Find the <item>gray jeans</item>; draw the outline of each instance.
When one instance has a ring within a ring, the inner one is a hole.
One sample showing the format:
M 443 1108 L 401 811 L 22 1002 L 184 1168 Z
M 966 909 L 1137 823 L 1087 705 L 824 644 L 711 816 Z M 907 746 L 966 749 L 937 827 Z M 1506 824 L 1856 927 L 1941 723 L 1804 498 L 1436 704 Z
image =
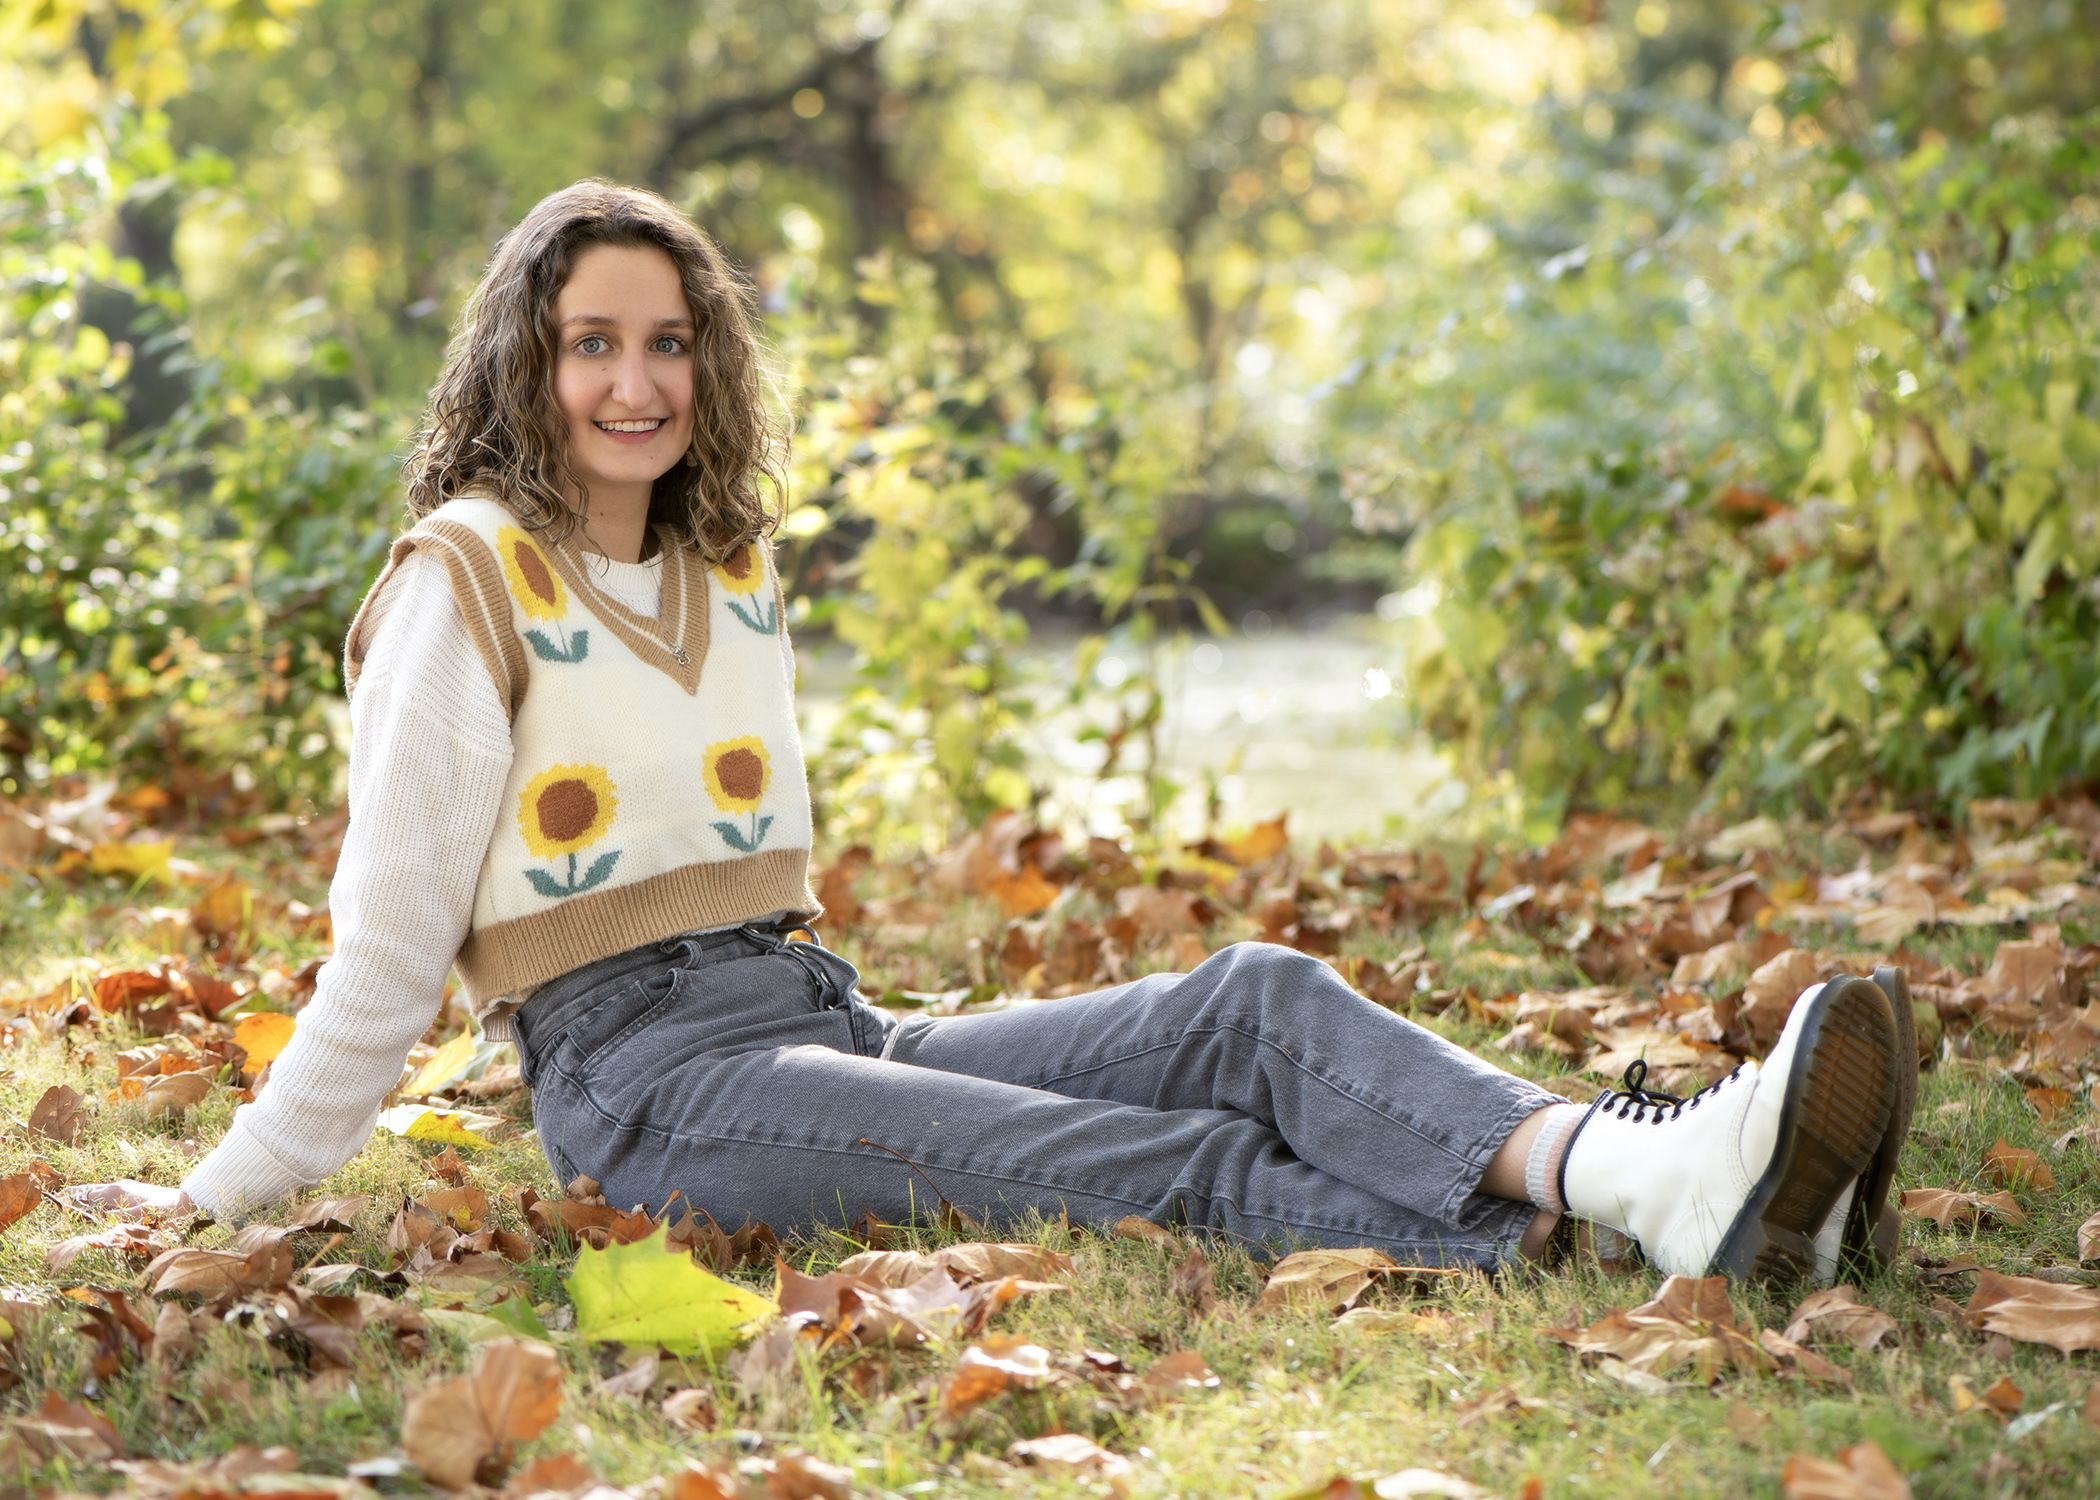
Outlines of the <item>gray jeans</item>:
M 855 998 L 856 971 L 834 953 L 748 928 L 655 944 L 594 963 L 541 987 L 516 1018 L 519 1049 L 543 1148 L 560 1181 L 581 1172 L 599 1180 L 613 1205 L 661 1207 L 675 1189 L 730 1228 L 753 1216 L 784 1234 L 846 1224 L 868 1209 L 888 1223 L 932 1210 L 933 1189 L 965 1212 L 995 1224 L 1033 1213 L 1101 1226 L 1129 1216 L 1208 1231 L 1261 1249 L 1372 1245 L 1409 1264 L 1489 1267 L 1510 1259 L 1535 1210 L 1476 1191 L 1484 1167 L 1515 1126 L 1554 1097 L 1356 995 L 1328 966 L 1283 947 L 1243 942 L 1215 954 L 1188 975 L 1154 975 L 1112 989 L 980 1015 L 895 1019 Z

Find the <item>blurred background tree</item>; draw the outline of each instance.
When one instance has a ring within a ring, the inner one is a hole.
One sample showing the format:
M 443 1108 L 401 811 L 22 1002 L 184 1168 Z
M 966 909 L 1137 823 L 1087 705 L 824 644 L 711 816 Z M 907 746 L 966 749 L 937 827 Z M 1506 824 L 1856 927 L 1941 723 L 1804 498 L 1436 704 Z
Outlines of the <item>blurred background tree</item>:
M 2094 363 L 2100 0 L 1825 0 L 1793 6 L 1568 0 L 866 0 L 453 4 L 438 0 L 6 0 L 0 11 L 0 564 L 0 793 L 34 797 L 97 775 L 188 815 L 253 814 L 326 802 L 343 744 L 335 652 L 400 512 L 393 466 L 454 316 L 495 238 L 541 194 L 588 173 L 654 186 L 688 207 L 751 272 L 801 429 L 783 540 L 799 637 L 851 646 L 860 675 L 818 764 L 833 833 L 933 838 L 1041 790 L 1022 732 L 1041 699 L 1014 671 L 1014 648 L 1047 622 L 1076 633 L 1069 689 L 1098 713 L 1104 754 L 1144 778 L 1143 826 L 1172 794 L 1156 762 L 1160 672 L 1104 688 L 1090 669 L 1105 640 L 1142 647 L 1263 613 L 1374 609 L 1408 663 L 1394 718 L 1433 731 L 1476 784 L 1545 829 L 1569 808 L 1663 799 L 1722 812 L 2039 794 L 2100 778 L 2100 433 Z

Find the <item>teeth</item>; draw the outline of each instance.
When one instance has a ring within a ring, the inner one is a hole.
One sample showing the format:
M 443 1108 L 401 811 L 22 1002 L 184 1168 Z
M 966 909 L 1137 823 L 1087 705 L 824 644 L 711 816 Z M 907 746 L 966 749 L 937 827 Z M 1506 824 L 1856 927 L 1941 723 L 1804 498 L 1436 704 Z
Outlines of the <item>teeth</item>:
M 601 429 L 613 432 L 636 433 L 653 431 L 663 425 L 663 419 L 648 419 L 638 421 L 600 422 L 596 423 Z

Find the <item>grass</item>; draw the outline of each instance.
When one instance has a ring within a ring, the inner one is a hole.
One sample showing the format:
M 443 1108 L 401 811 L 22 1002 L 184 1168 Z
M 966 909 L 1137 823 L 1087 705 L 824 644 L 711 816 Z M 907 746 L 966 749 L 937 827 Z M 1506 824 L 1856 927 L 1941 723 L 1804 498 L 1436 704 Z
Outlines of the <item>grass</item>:
M 1894 1348 L 1819 1350 L 1852 1375 L 1850 1392 L 1770 1377 L 1726 1377 L 1713 1387 L 1645 1397 L 1613 1383 L 1540 1334 L 1646 1301 L 1659 1277 L 1605 1275 L 1592 1266 L 1453 1278 L 1429 1292 L 1373 1290 L 1365 1305 L 1430 1316 L 1397 1333 L 1364 1333 L 1319 1311 L 1256 1314 L 1263 1268 L 1230 1248 L 1207 1246 L 1219 1298 L 1208 1315 L 1173 1289 L 1188 1242 L 1155 1243 L 1037 1223 L 1002 1229 L 1072 1254 L 1071 1289 L 1024 1299 L 996 1317 L 991 1330 L 1040 1343 L 1061 1370 L 1047 1385 L 994 1398 L 957 1419 L 940 1415 L 935 1397 L 959 1350 L 840 1350 L 749 1388 L 721 1368 L 667 1363 L 650 1400 L 595 1393 L 632 1355 L 557 1337 L 566 1386 L 560 1417 L 515 1457 L 574 1453 L 604 1482 L 637 1488 L 700 1459 L 726 1467 L 794 1449 L 851 1469 L 862 1492 L 906 1495 L 1100 1494 L 1103 1483 L 1010 1463 L 1009 1444 L 1050 1432 L 1085 1433 L 1133 1463 L 1118 1487 L 1131 1496 L 1293 1495 L 1410 1468 L 1439 1469 L 1499 1495 L 1774 1495 L 1788 1454 L 1824 1456 L 1871 1439 L 1896 1461 L 1919 1497 L 2090 1495 L 2100 1462 L 2100 1432 L 2078 1416 L 2096 1378 L 2095 1357 L 1982 1339 L 1945 1315 L 1971 1284 L 1928 1285 L 1910 1259 L 1860 1285 L 1860 1297 L 1898 1320 Z M 4 1360 L 18 1379 L 0 1408 L 18 1418 L 53 1393 L 103 1411 L 133 1457 L 185 1459 L 281 1443 L 313 1474 L 401 1452 L 401 1408 L 413 1392 L 471 1367 L 476 1347 L 434 1322 L 419 1358 L 368 1329 L 349 1373 L 314 1375 L 299 1339 L 275 1335 L 261 1297 L 201 1331 L 194 1356 L 176 1368 L 137 1358 L 100 1377 L 68 1311 L 18 1318 Z M 2076 1228 L 2100 1203 L 2100 1175 L 2086 1146 L 2053 1153 L 2048 1142 L 2091 1116 L 2090 1092 L 2045 1126 L 2001 1064 L 2014 1044 L 1977 1037 L 1978 1060 L 1927 1071 L 1902 1183 L 1984 1190 L 1983 1154 L 1998 1138 L 2039 1151 L 2056 1174 L 2052 1188 L 2015 1190 L 2031 1224 L 1947 1232 L 1909 1223 L 1906 1248 L 2020 1274 L 2077 1272 Z M 146 1040 L 109 1016 L 69 1029 L 30 1017 L 5 1031 L 0 1176 L 42 1161 L 71 1184 L 127 1176 L 172 1183 L 227 1125 L 233 1105 L 222 1088 L 188 1116 L 149 1120 L 138 1103 L 105 1103 L 117 1051 Z M 179 893 L 17 876 L 0 887 L 0 996 L 37 993 L 69 968 L 137 966 L 156 957 L 130 910 Z M 956 899 L 934 921 L 870 926 L 839 946 L 862 965 L 867 991 L 954 988 L 994 978 L 1002 922 L 987 902 Z M 93 1250 L 56 1276 L 44 1269 L 47 1247 L 92 1225 L 48 1204 L 0 1235 L 0 1278 L 18 1301 L 117 1289 L 155 1313 L 136 1264 Z M 1489 960 L 1453 946 L 1460 924 L 1449 918 L 1427 931 L 1350 936 L 1344 952 L 1381 960 L 1423 942 L 1451 983 L 1501 991 L 1585 984 L 1564 955 L 1498 931 Z M 389 1208 L 429 1185 L 433 1147 L 382 1134 L 312 1197 L 370 1193 L 376 1201 L 330 1258 L 387 1269 Z M 1195 1350 L 1220 1379 L 1217 1390 L 1148 1406 L 1085 1374 L 1084 1350 L 1112 1352 L 1137 1374 L 1167 1352 Z M 522 1128 L 470 1162 L 502 1228 L 527 1229 L 507 1189 L 557 1190 Z M 71 1148 L 33 1136 L 20 1122 L 52 1083 L 79 1087 L 97 1110 L 89 1137 Z M 1981 1391 L 2009 1376 L 2030 1414 L 2062 1401 L 2067 1410 L 2019 1437 L 1985 1408 L 1955 1413 L 1950 1377 Z M 210 853 L 280 900 L 323 895 L 311 867 Z M 105 1491 L 123 1478 L 102 1465 L 58 1458 L 22 1472 L 28 1487 Z M 2003 933 L 1966 929 L 1911 942 L 1911 951 L 1973 971 Z M 544 1250 L 526 1270 L 529 1297 L 558 1326 L 571 1256 Z M 658 1410 L 666 1388 L 688 1382 L 712 1387 L 715 1430 L 686 1431 Z M 1734 1293 L 1746 1325 L 1783 1329 L 1801 1290 L 1747 1286 Z M 265 900 L 255 946 L 287 969 L 324 950 L 269 915 Z M 1475 1024 L 1458 1004 L 1424 1023 L 1467 1046 L 1486 1050 L 1505 1027 Z M 838 1234 L 789 1247 L 797 1267 L 818 1273 L 861 1246 Z M 1544 1405 L 1468 1422 L 1466 1404 L 1507 1387 Z M 1498 1063 L 1552 1082 L 1548 1057 L 1487 1051 Z M 900 1243 L 932 1249 L 956 1237 L 920 1227 Z M 413 1470 L 379 1482 L 393 1493 L 421 1490 Z M 223 1245 L 232 1230 L 214 1225 L 192 1242 Z M 896 889 L 925 898 L 924 883 L 895 874 Z

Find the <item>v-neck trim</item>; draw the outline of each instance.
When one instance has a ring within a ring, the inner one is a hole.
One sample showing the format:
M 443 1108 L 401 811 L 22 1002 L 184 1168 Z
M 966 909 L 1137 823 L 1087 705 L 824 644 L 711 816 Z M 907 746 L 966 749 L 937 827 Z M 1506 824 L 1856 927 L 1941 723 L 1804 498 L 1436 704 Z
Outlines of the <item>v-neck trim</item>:
M 680 545 L 667 527 L 655 528 L 663 561 L 661 595 L 656 619 L 639 614 L 595 582 L 585 556 L 567 538 L 546 548 L 564 583 L 586 602 L 589 610 L 642 660 L 675 680 L 689 696 L 696 693 L 708 644 L 709 598 L 705 566 L 694 549 Z

